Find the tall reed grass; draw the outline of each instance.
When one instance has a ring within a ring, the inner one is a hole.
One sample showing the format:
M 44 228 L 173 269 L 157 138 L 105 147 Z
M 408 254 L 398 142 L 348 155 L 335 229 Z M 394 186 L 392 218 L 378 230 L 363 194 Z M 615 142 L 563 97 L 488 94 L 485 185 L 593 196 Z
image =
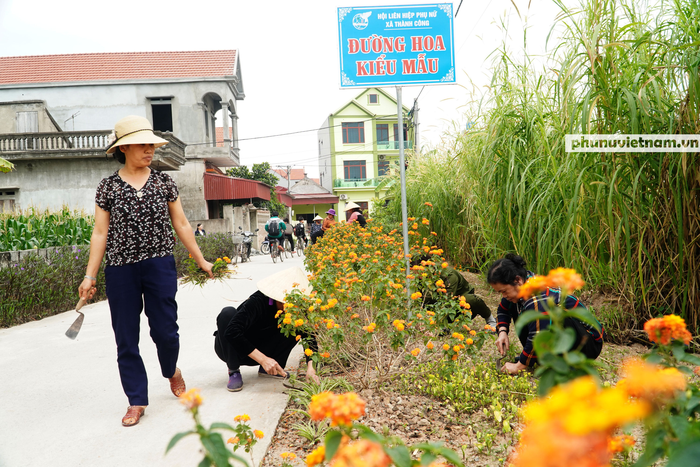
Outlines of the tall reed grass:
M 490 91 L 469 110 L 475 114 L 476 127 L 455 137 L 450 146 L 412 159 L 406 179 L 410 213 L 428 215 L 436 231 L 446 240 L 445 249 L 458 261 L 479 267 L 512 250 L 527 258 L 532 269 L 544 273 L 551 268 L 564 265 L 578 269 L 593 287 L 620 294 L 632 304 L 638 322 L 661 313 L 678 312 L 697 330 L 700 323 L 700 212 L 697 200 L 700 186 L 700 162 L 697 153 L 565 153 L 565 134 L 700 134 L 700 8 L 698 0 L 665 0 L 652 5 L 640 0 L 586 0 L 574 9 L 554 0 L 562 11 L 554 30 L 562 31 L 544 69 L 537 71 L 530 56 L 519 60 L 505 49 L 496 51 Z M 429 214 L 423 202 L 430 201 L 434 206 Z M 399 199 L 395 184 L 393 198 Z

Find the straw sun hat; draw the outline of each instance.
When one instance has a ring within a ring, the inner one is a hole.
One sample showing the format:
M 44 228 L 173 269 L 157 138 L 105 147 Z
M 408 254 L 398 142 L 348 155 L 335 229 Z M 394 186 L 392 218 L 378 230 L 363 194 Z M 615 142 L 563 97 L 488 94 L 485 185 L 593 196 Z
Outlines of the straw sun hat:
M 110 135 L 111 141 L 106 153 L 110 154 L 114 153 L 118 146 L 133 144 L 153 144 L 157 148 L 168 143 L 168 141 L 157 136 L 153 132 L 152 126 L 146 118 L 139 116 L 127 116 L 118 121 L 115 125 L 114 132 Z
M 324 219 L 321 216 L 317 215 L 313 220 L 313 221 L 322 220 Z
M 312 292 L 312 287 L 305 272 L 301 268 L 295 267 L 279 272 L 259 281 L 257 284 L 258 289 L 266 296 L 278 302 L 284 302 L 286 294 L 297 288 L 303 295 L 308 295 Z
M 355 208 L 359 208 L 361 207 L 357 204 L 353 202 L 351 202 L 347 204 L 345 208 L 345 211 L 348 211 Z

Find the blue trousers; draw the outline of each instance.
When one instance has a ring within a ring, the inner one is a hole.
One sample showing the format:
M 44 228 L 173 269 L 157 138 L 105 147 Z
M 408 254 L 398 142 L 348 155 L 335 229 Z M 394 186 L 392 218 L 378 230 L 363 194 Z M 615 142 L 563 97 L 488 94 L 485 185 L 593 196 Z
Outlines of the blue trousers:
M 146 370 L 139 352 L 140 322 L 141 311 L 145 310 L 150 329 L 150 335 L 156 346 L 163 377 L 169 378 L 174 375 L 179 352 L 179 338 L 177 320 L 177 305 L 175 298 L 177 287 L 177 280 L 174 256 L 143 260 L 136 263 L 120 266 L 106 266 L 105 271 L 106 290 L 117 347 L 117 358 L 121 382 L 130 405 L 148 405 L 148 384 Z

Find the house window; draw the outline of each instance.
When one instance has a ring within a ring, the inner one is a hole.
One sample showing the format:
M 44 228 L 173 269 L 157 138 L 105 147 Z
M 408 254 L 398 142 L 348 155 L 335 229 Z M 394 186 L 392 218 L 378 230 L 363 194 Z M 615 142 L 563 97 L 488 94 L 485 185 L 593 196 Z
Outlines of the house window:
M 347 123 L 342 123 L 343 141 L 344 144 L 353 143 L 365 143 L 364 132 L 364 122 L 345 122 Z
M 398 124 L 393 124 L 394 140 L 395 141 L 399 141 L 398 126 Z M 405 124 L 404 123 L 403 140 L 405 143 L 408 139 L 407 132 L 407 125 Z
M 369 94 L 368 97 L 368 103 L 371 104 L 378 104 L 378 95 L 376 94 Z
M 377 124 L 376 127 L 376 136 L 377 142 L 388 142 L 389 140 L 389 133 L 388 124 Z
M 16 113 L 17 121 L 17 133 L 35 133 L 39 131 L 38 124 L 38 111 L 20 111 Z
M 363 213 L 363 214 L 368 211 L 368 202 L 357 201 L 353 201 L 360 207 L 361 213 Z M 350 216 L 352 215 L 350 211 L 346 211 L 346 221 L 349 220 Z
M 16 207 L 16 203 L 18 196 L 18 188 L 0 188 L 0 213 L 7 212 L 14 212 Z
M 378 175 L 381 176 L 388 175 L 389 171 L 389 162 L 385 160 L 380 160 L 378 163 Z
M 344 161 L 344 176 L 345 180 L 366 180 L 366 161 L 362 160 L 360 161 Z
M 172 110 L 171 99 L 169 98 L 150 98 L 153 120 L 153 129 L 157 131 L 163 131 L 172 132 L 173 130 Z

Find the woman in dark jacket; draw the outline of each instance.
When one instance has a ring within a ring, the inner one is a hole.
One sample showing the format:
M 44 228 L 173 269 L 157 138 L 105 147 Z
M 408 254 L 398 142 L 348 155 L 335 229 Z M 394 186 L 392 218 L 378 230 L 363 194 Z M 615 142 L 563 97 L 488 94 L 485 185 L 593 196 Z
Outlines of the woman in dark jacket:
M 516 323 L 521 314 L 530 310 L 546 311 L 547 300 L 552 299 L 556 305 L 563 301 L 564 309 L 586 308 L 574 295 L 568 295 L 562 299 L 559 289 L 550 288 L 526 300 L 518 297 L 522 285 L 530 278 L 536 275 L 527 269 L 525 260 L 517 255 L 510 254 L 494 262 L 488 271 L 487 280 L 491 287 L 503 297 L 498 308 L 497 338 L 496 344 L 501 355 L 505 355 L 510 346 L 509 327 L 511 322 Z M 534 366 L 538 362 L 532 344 L 537 333 L 549 327 L 550 321 L 541 319 L 528 323 L 518 336 L 523 348 L 522 352 L 515 362 L 506 362 L 500 370 L 515 375 L 521 370 Z M 579 350 L 589 358 L 596 359 L 602 350 L 604 335 L 602 325 L 599 331 L 592 326 L 577 319 L 567 318 L 565 325 L 576 330 L 576 339 L 572 348 Z

